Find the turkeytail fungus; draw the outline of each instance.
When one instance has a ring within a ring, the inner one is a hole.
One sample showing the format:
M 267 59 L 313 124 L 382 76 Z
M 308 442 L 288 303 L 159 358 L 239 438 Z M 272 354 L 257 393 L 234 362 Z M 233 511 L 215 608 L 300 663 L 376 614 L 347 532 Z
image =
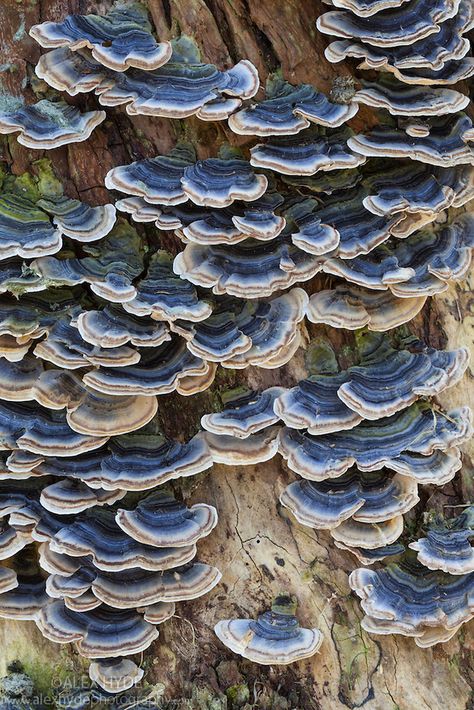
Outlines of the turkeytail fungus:
M 326 0 L 316 28 L 333 38 L 324 54 L 332 64 L 354 57 L 362 70 L 382 70 L 366 79 L 338 76 L 328 97 L 313 83 L 290 84 L 280 71 L 270 76 L 262 94 L 257 69 L 246 57 L 219 67 L 202 60 L 195 41 L 188 36 L 157 38 L 141 2 L 116 2 L 106 15 L 74 15 L 32 26 L 28 34 L 48 51 L 39 58 L 31 84 L 35 102 L 0 96 L 0 133 L 13 134 L 23 147 L 41 151 L 87 140 L 109 111 L 115 131 L 137 116 L 191 120 L 173 124 L 174 145 L 144 146 L 126 135 L 131 164 L 107 165 L 103 191 L 118 194 L 97 207 L 67 195 L 44 159 L 33 163 L 33 173 L 19 174 L 18 166 L 0 171 L 0 607 L 0 618 L 33 620 L 46 640 L 72 644 L 90 662 L 89 675 L 99 697 L 113 697 L 140 683 L 145 670 L 135 657 L 158 639 L 158 626 L 175 615 L 175 604 L 211 593 L 221 578 L 221 559 L 206 565 L 205 539 L 218 524 L 218 509 L 206 503 L 190 503 L 185 480 L 218 464 L 252 466 L 281 455 L 284 468 L 302 477 L 281 487 L 280 504 L 291 512 L 288 524 L 329 531 L 334 545 L 374 569 L 358 568 L 348 577 L 351 588 L 362 600 L 362 629 L 375 634 L 401 633 L 425 647 L 449 639 L 473 614 L 472 508 L 453 520 L 424 518 L 419 535 L 421 485 L 444 486 L 462 468 L 460 447 L 473 435 L 470 409 L 439 406 L 433 399 L 460 381 L 468 365 L 468 350 L 426 345 L 401 327 L 420 314 L 427 299 L 467 276 L 473 250 L 474 134 L 469 97 L 453 85 L 474 75 L 467 33 L 474 25 L 471 0 Z M 310 658 L 324 641 L 320 629 L 299 627 L 294 599 L 284 593 L 258 619 L 223 619 L 214 626 L 218 639 L 233 652 L 259 665 L 284 665 Z M 201 138 L 198 123 L 226 121 Z M 301 374 L 300 350 L 306 348 L 307 375 Z M 232 590 L 225 577 L 220 601 Z M 204 562 L 194 561 L 202 545 Z
M 295 662 L 314 655 L 319 649 L 323 640 L 323 635 L 317 628 L 309 629 L 300 627 L 295 615 L 296 609 L 296 603 L 289 597 L 282 595 L 273 600 L 271 610 L 260 615 L 257 620 L 249 619 L 234 619 L 222 620 L 217 623 L 214 629 L 217 636 L 224 645 L 234 652 L 255 663 L 266 665 L 284 665 Z

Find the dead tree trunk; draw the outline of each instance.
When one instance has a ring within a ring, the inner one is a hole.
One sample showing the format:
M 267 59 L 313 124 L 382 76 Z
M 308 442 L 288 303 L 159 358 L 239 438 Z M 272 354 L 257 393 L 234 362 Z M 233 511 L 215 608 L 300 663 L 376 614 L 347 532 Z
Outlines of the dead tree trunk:
M 368 710 L 462 710 L 471 707 L 469 655 L 474 647 L 473 623 L 448 643 L 424 651 L 403 637 L 370 637 L 359 628 L 360 608 L 349 588 L 346 576 L 356 565 L 352 556 L 334 548 L 329 534 L 312 532 L 289 518 L 278 503 L 278 494 L 291 478 L 278 457 L 266 464 L 236 469 L 217 465 L 181 487 L 191 502 L 202 501 L 218 507 L 220 524 L 200 546 L 202 561 L 218 565 L 224 578 L 212 593 L 197 601 L 179 605 L 178 614 L 160 631 L 160 639 L 144 655 L 148 683 L 164 685 L 167 699 L 195 697 L 188 708 L 235 708 L 246 704 L 224 700 L 229 686 L 238 686 L 249 708 L 308 709 L 335 710 L 362 707 Z M 281 68 L 284 77 L 293 82 L 310 82 L 327 92 L 335 75 L 355 73 L 351 65 L 330 65 L 323 56 L 326 39 L 316 31 L 315 20 L 325 7 L 319 0 L 147 0 L 158 35 L 165 39 L 184 33 L 195 37 L 205 59 L 223 68 L 244 57 L 256 64 L 263 83 L 268 73 Z M 193 118 L 182 122 L 140 116 L 132 119 L 120 108 L 107 110 L 108 118 L 87 141 L 51 151 L 46 155 L 64 184 L 66 194 L 97 205 L 111 200 L 103 185 L 104 175 L 111 167 L 167 151 L 179 137 L 185 136 L 195 144 L 199 157 L 214 155 L 222 142 L 240 140 L 222 124 L 205 124 Z M 257 614 L 282 589 L 297 595 L 301 620 L 307 626 L 319 626 L 325 637 L 320 653 L 309 660 L 286 668 L 267 670 L 226 654 L 211 631 L 219 618 Z M 0 8 L 1 72 L 2 91 L 18 95 L 40 90 L 33 77 L 40 50 L 26 32 L 31 25 L 48 20 L 59 20 L 71 12 L 100 12 L 108 10 L 112 0 L 2 0 Z M 71 670 L 78 672 L 82 664 L 72 648 L 46 643 L 31 623 L 3 622 L 0 628 L 0 675 L 10 660 L 20 658 L 46 694 Z M 466 282 L 431 300 L 411 327 L 432 346 L 471 346 L 473 333 L 472 284 Z M 466 449 L 463 475 L 440 491 L 424 491 L 424 508 L 435 509 L 473 499 L 471 450 Z M 185 435 L 196 432 L 202 412 L 199 396 L 186 401 L 184 411 L 175 396 L 168 396 L 163 419 L 164 430 Z M 273 372 L 251 369 L 237 376 L 230 370 L 214 387 L 245 380 L 253 385 L 290 384 L 301 371 L 302 358 L 300 354 L 286 367 Z M 2 139 L 2 159 L 16 175 L 34 169 L 40 153 L 21 147 L 13 137 Z M 468 404 L 468 389 L 473 377 L 469 373 L 462 384 L 449 391 L 442 401 L 449 406 Z M 339 347 L 351 336 L 313 326 L 309 335 L 322 332 Z M 369 111 L 360 111 L 353 125 L 360 129 L 374 120 Z M 85 95 L 72 100 L 80 105 L 94 107 L 95 97 Z M 165 247 L 177 249 L 179 244 L 167 243 Z

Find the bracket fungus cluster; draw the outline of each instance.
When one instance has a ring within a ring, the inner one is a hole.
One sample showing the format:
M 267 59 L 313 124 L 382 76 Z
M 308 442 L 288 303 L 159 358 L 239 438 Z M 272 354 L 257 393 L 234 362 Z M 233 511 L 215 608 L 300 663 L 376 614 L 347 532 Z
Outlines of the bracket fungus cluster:
M 307 360 L 311 374 L 291 389 L 273 387 L 262 391 L 236 390 L 223 396 L 223 411 L 206 414 L 201 421 L 213 459 L 218 463 L 247 465 L 266 461 L 279 452 L 290 469 L 304 479 L 290 484 L 280 496 L 280 501 L 302 524 L 313 528 L 330 530 L 337 546 L 351 551 L 362 560 L 376 560 L 400 551 L 397 541 L 403 532 L 403 518 L 419 501 L 418 486 L 428 484 L 441 486 L 450 481 L 461 467 L 460 446 L 472 436 L 471 412 L 467 408 L 446 412 L 438 411 L 428 400 L 460 380 L 468 364 L 467 350 L 438 351 L 411 340 L 396 347 L 386 335 L 366 332 L 359 340 L 359 363 L 344 370 L 337 369 L 337 361 L 328 343 L 315 344 L 313 357 Z
M 395 0 L 391 2 L 343 2 L 331 0 L 330 4 L 334 5 L 335 9 L 320 16 L 317 23 L 319 31 L 338 39 L 330 44 L 326 51 L 326 58 L 331 62 L 339 62 L 346 58 L 361 60 L 358 68 L 381 70 L 392 73 L 396 78 L 406 83 L 420 86 L 455 84 L 474 75 L 474 62 L 466 34 L 472 27 L 474 18 L 472 4 L 469 0 L 449 0 L 433 3 L 428 0 Z
M 55 89 L 73 95 L 95 91 L 102 106 L 125 105 L 129 115 L 146 115 L 180 119 L 195 115 L 206 121 L 223 120 L 241 106 L 243 100 L 253 97 L 259 89 L 258 71 L 250 61 L 242 60 L 230 69 L 223 71 L 201 61 L 199 51 L 191 38 L 184 36 L 170 42 L 156 42 L 151 33 L 145 11 L 139 3 L 131 3 L 128 9 L 120 14 L 113 10 L 106 16 L 71 16 L 62 23 L 45 23 L 32 28 L 29 33 L 43 46 L 52 50 L 41 58 L 36 68 L 37 75 Z
M 83 113 L 78 109 L 62 100 L 55 102 L 45 99 L 41 100 L 34 104 L 26 105 L 19 101 L 0 99 L 0 134 L 18 134 L 18 142 L 23 146 L 37 150 L 46 149 L 51 149 L 68 144 L 87 140 L 95 128 L 106 119 L 106 113 L 100 110 L 90 111 Z
M 130 657 L 147 648 L 158 636 L 157 625 L 174 615 L 175 603 L 205 595 L 220 581 L 219 569 L 195 560 L 198 541 L 210 533 L 217 521 L 217 511 L 212 506 L 196 505 L 189 509 L 168 491 L 153 491 L 158 485 L 211 468 L 214 459 L 202 435 L 183 442 L 161 436 L 157 420 L 158 396 L 175 392 L 188 396 L 210 386 L 217 366 L 192 351 L 187 327 L 211 316 L 214 305 L 173 273 L 171 256 L 160 250 L 145 264 L 146 249 L 136 230 L 123 220 L 117 220 L 113 204 L 95 207 L 65 196 L 47 161 L 36 161 L 33 173 L 16 176 L 2 172 L 0 190 L 0 263 L 3 267 L 1 315 L 0 470 L 0 556 L 8 565 L 1 568 L 0 617 L 33 620 L 46 638 L 59 643 L 74 642 L 81 655 L 94 660 L 90 668 L 91 679 L 108 692 L 117 692 L 138 682 L 144 673 Z M 276 357 L 296 333 L 306 300 L 274 306 L 275 320 L 284 319 L 288 311 L 297 311 L 287 333 L 267 348 Z M 259 312 L 241 315 L 249 350 L 259 348 L 259 322 L 266 311 L 263 303 Z M 152 495 L 137 501 L 129 493 L 151 491 Z
M 376 570 L 360 568 L 351 573 L 349 580 L 351 587 L 361 599 L 361 605 L 365 615 L 361 622 L 364 629 L 375 634 L 400 634 L 414 638 L 417 645 L 424 648 L 446 641 L 453 637 L 462 625 L 474 617 L 474 562 L 473 549 L 469 541 L 473 538 L 472 511 L 472 506 L 456 518 L 449 520 L 431 521 L 424 537 L 408 545 L 415 553 L 407 549 L 399 561 Z
M 128 492 L 120 488 L 112 498 L 99 513 L 95 501 L 89 510 L 80 512 L 69 503 L 77 503 L 83 493 L 81 486 L 71 486 L 68 496 L 55 498 L 53 507 L 46 495 L 52 486 L 38 487 L 27 481 L 1 492 L 2 533 L 0 556 L 13 558 L 13 568 L 2 568 L 0 603 L 0 615 L 9 618 L 34 620 L 46 638 L 59 643 L 76 642 L 79 653 L 106 665 L 115 657 L 129 671 L 136 664 L 122 658 L 143 651 L 159 636 L 156 626 L 173 615 L 176 602 L 194 599 L 211 590 L 222 576 L 216 568 L 193 560 L 196 555 L 196 542 L 210 533 L 217 521 L 217 512 L 212 506 L 198 505 L 188 508 L 167 493 L 159 492 L 147 497 L 136 508 L 122 509 L 110 505 Z M 21 548 L 29 549 L 33 561 L 31 575 L 19 574 L 23 567 L 15 567 L 15 556 Z M 40 542 L 39 555 L 33 547 Z M 121 682 L 128 682 L 125 675 Z
M 111 168 L 104 178 L 105 188 L 120 195 L 115 203 L 94 207 L 66 196 L 53 174 L 0 175 L 0 560 L 0 617 L 34 620 L 45 637 L 57 643 L 74 642 L 80 654 L 91 660 L 90 676 L 105 692 L 119 692 L 137 683 L 144 673 L 130 657 L 148 648 L 158 637 L 157 625 L 174 615 L 175 604 L 210 592 L 221 578 L 218 568 L 195 560 L 198 544 L 217 524 L 217 510 L 202 502 L 188 507 L 163 485 L 208 470 L 213 464 L 254 465 L 279 455 L 299 478 L 286 487 L 279 499 L 298 522 L 315 530 L 328 529 L 336 545 L 368 565 L 402 554 L 403 516 L 417 506 L 421 485 L 443 486 L 461 469 L 460 447 L 473 432 L 468 408 L 445 412 L 432 399 L 459 381 L 468 365 L 466 350 L 437 350 L 393 330 L 415 318 L 427 299 L 465 276 L 472 260 L 474 217 L 468 206 L 474 195 L 474 133 L 466 96 L 449 85 L 474 74 L 466 33 L 473 25 L 472 3 L 466 0 L 326 0 L 335 8 L 319 16 L 318 29 L 337 38 L 325 51 L 331 62 L 353 57 L 384 75 L 357 88 L 353 80 L 336 85 L 328 98 L 312 84 L 292 85 L 278 75 L 269 78 L 263 100 L 251 102 L 260 87 L 254 64 L 244 59 L 227 70 L 202 62 L 192 38 L 157 41 L 141 3 L 118 4 L 106 15 L 76 15 L 30 28 L 30 35 L 47 51 L 38 62 L 35 74 L 53 89 L 71 95 L 93 93 L 101 107 L 125 106 L 126 114 L 222 121 L 243 147 L 222 146 L 207 158 L 186 139 L 167 152 Z M 448 639 L 472 613 L 472 527 L 468 515 L 458 522 L 427 531 L 397 563 L 353 572 L 350 586 L 362 597 L 367 631 L 412 635 L 421 646 Z M 292 602 L 282 597 L 258 619 L 220 620 L 215 633 L 229 649 L 259 664 L 287 664 L 313 655 L 323 640 L 319 630 L 299 627 Z M 18 141 L 29 148 L 50 148 L 85 139 L 106 114 L 47 99 L 28 106 L 1 99 L 0 133 L 19 133 Z M 308 352 L 308 376 L 291 386 L 256 386 L 255 369 L 275 370 L 289 363 L 304 341 L 304 319 L 316 326 L 356 331 L 350 364 L 325 345 Z M 221 395 L 221 411 L 200 410 L 202 431 L 173 439 L 160 433 L 168 395 L 189 397 L 210 389 L 221 368 L 239 371 L 241 386 Z M 380 122 L 362 135 L 348 125 L 363 106 L 379 110 Z

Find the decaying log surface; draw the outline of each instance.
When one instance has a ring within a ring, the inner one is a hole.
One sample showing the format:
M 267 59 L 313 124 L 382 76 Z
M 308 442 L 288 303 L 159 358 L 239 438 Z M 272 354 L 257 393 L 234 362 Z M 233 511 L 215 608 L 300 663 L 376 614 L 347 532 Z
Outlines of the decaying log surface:
M 278 494 L 291 478 L 278 457 L 267 464 L 242 468 L 220 466 L 187 482 L 181 492 L 191 502 L 203 501 L 217 506 L 220 521 L 216 530 L 200 544 L 201 560 L 219 566 L 224 579 L 212 593 L 199 600 L 178 606 L 177 616 L 165 625 L 158 640 L 144 656 L 148 682 L 164 685 L 166 698 L 189 698 L 198 686 L 209 688 L 209 703 L 195 693 L 192 709 L 241 707 L 223 702 L 226 688 L 243 683 L 250 689 L 249 708 L 286 708 L 335 710 L 362 707 L 368 710 L 461 710 L 472 708 L 469 654 L 474 648 L 474 624 L 467 625 L 451 642 L 424 651 L 404 637 L 370 637 L 359 629 L 360 609 L 349 588 L 346 576 L 356 565 L 352 556 L 336 549 L 327 533 L 317 534 L 291 520 L 278 503 Z M 352 66 L 331 66 L 322 55 L 327 40 L 316 32 L 315 20 L 326 6 L 316 0 L 149 0 L 148 5 L 160 37 L 169 39 L 180 32 L 194 36 L 205 58 L 223 68 L 244 57 L 257 64 L 263 82 L 268 72 L 281 67 L 284 77 L 295 82 L 308 81 L 327 91 L 336 75 L 353 73 Z M 107 110 L 108 118 L 87 141 L 47 153 L 68 194 L 96 205 L 110 200 L 102 181 L 110 167 L 168 150 L 177 138 L 185 136 L 195 144 L 200 158 L 214 154 L 223 140 L 246 141 L 230 134 L 226 126 L 141 117 L 130 119 L 122 108 Z M 284 589 L 297 596 L 301 623 L 322 628 L 325 638 L 319 654 L 307 661 L 282 669 L 261 668 L 227 654 L 212 633 L 213 624 L 222 617 L 254 615 L 266 606 L 273 595 Z M 0 0 L 1 90 L 15 95 L 46 91 L 32 71 L 41 51 L 26 32 L 33 23 L 61 19 L 70 12 L 103 12 L 111 6 L 111 0 Z M 20 658 L 46 691 L 70 670 L 82 668 L 74 649 L 46 643 L 32 623 L 4 623 L 0 629 L 0 674 L 11 659 Z M 472 279 L 431 300 L 412 327 L 433 346 L 471 346 L 474 323 Z M 463 474 L 441 491 L 425 489 L 416 512 L 474 500 L 472 473 L 474 449 L 466 448 Z M 181 404 L 176 396 L 162 397 L 163 429 L 186 436 L 197 429 L 204 399 L 201 395 Z M 252 385 L 291 385 L 303 371 L 303 356 L 300 352 L 290 365 L 277 371 L 246 371 L 237 375 L 228 370 L 217 380 L 218 386 L 232 385 L 244 378 Z M 16 175 L 32 168 L 42 153 L 26 150 L 12 138 L 2 140 L 2 158 Z M 471 372 L 462 383 L 442 397 L 443 405 L 469 404 L 473 397 Z M 350 341 L 350 335 L 313 328 L 308 336 L 323 332 L 338 346 Z M 374 120 L 368 111 L 361 111 L 353 125 L 359 129 Z M 71 100 L 80 106 L 94 107 L 95 98 L 81 95 Z M 165 246 L 178 250 L 168 236 Z

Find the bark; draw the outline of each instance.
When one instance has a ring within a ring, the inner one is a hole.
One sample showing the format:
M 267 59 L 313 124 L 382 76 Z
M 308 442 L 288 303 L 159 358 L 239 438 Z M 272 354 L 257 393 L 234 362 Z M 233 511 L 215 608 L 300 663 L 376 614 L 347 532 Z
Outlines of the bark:
M 143 658 L 149 684 L 164 684 L 166 698 L 189 698 L 194 693 L 192 708 L 225 708 L 223 697 L 229 686 L 245 684 L 250 690 L 249 708 L 286 708 L 334 710 L 363 707 L 367 710 L 462 710 L 472 707 L 470 697 L 469 655 L 474 647 L 474 624 L 467 625 L 451 642 L 424 651 L 411 640 L 400 637 L 370 637 L 359 629 L 360 609 L 347 584 L 347 573 L 357 566 L 353 557 L 336 549 L 328 534 L 314 532 L 295 523 L 278 504 L 278 494 L 291 478 L 278 456 L 271 462 L 254 467 L 234 468 L 220 466 L 178 487 L 189 502 L 205 501 L 218 507 L 220 521 L 216 530 L 200 544 L 200 558 L 221 568 L 223 580 L 212 593 L 197 601 L 179 605 L 178 616 L 164 625 L 160 638 Z M 196 39 L 205 58 L 225 68 L 245 56 L 257 65 L 263 83 L 268 72 L 281 67 L 284 77 L 295 82 L 308 81 L 327 91 L 336 75 L 354 73 L 352 65 L 331 66 L 323 56 L 326 39 L 315 30 L 315 19 L 327 6 L 315 0 L 148 0 L 149 10 L 161 38 L 187 33 Z M 121 108 L 107 110 L 108 117 L 87 142 L 49 151 L 47 155 L 64 184 L 66 193 L 97 205 L 111 200 L 102 182 L 110 167 L 167 151 L 178 137 L 184 135 L 194 143 L 200 158 L 215 154 L 222 141 L 246 144 L 223 125 L 204 124 L 192 118 L 184 122 L 142 117 L 131 120 Z M 241 660 L 224 651 L 211 630 L 218 619 L 259 613 L 281 589 L 297 596 L 302 624 L 321 627 L 325 638 L 320 653 L 311 659 L 287 668 L 266 669 Z M 106 11 L 112 0 L 2 0 L 0 8 L 1 90 L 28 97 L 47 88 L 34 81 L 33 68 L 41 51 L 26 31 L 33 23 L 61 19 L 68 13 Z M 71 670 L 78 673 L 83 665 L 72 647 L 59 647 L 44 641 L 32 623 L 4 622 L 0 628 L 0 675 L 10 660 L 20 658 L 46 694 Z M 468 281 L 431 300 L 411 327 L 432 346 L 471 346 L 474 322 L 472 284 Z M 441 491 L 424 488 L 421 502 L 408 522 L 415 524 L 425 510 L 447 508 L 473 499 L 472 472 L 473 446 L 466 447 L 463 474 Z M 203 394 L 181 403 L 175 395 L 160 399 L 164 430 L 184 437 L 195 432 L 210 395 Z M 290 365 L 277 371 L 248 370 L 238 375 L 228 371 L 220 374 L 213 390 L 245 380 L 252 385 L 292 384 L 302 374 L 303 356 L 301 351 Z M 31 169 L 43 154 L 25 149 L 12 138 L 3 140 L 1 158 L 16 175 Z M 473 399 L 470 372 L 462 383 L 442 397 L 442 404 L 453 407 Z M 351 335 L 312 326 L 307 337 L 324 332 L 337 347 L 351 343 Z M 362 110 L 353 124 L 356 130 L 367 126 L 375 117 Z M 71 100 L 80 106 L 94 107 L 95 97 L 81 96 Z M 209 703 L 196 694 L 201 685 L 209 689 Z M 178 245 L 168 236 L 164 246 L 178 251 Z M 307 287 L 314 290 L 322 285 L 317 279 Z

